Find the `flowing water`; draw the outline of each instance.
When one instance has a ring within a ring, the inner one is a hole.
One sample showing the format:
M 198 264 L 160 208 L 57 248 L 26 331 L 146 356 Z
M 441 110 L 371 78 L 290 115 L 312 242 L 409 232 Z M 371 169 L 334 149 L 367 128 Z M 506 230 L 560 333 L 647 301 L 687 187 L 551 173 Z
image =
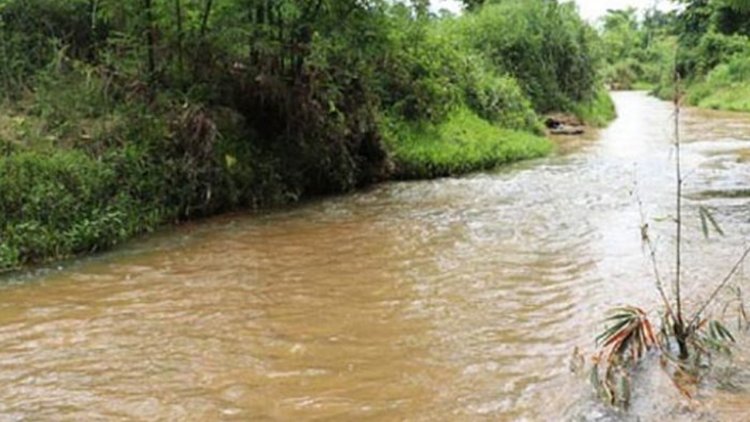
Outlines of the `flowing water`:
M 586 381 L 568 371 L 571 352 L 577 345 L 589 354 L 606 309 L 623 302 L 657 310 L 658 298 L 641 242 L 639 210 L 633 195 L 636 182 L 661 256 L 662 272 L 669 277 L 672 259 L 673 166 L 670 104 L 634 92 L 614 94 L 620 118 L 591 139 L 562 139 L 556 156 L 462 178 L 385 184 L 364 192 L 261 215 L 234 215 L 172 229 L 105 255 L 7 279 L 0 288 L 0 420 L 589 420 L 622 418 L 720 420 L 750 419 L 750 352 L 741 347 L 734 359 L 730 386 L 708 381 L 693 400 L 684 399 L 659 376 L 643 376 L 630 415 L 612 413 L 596 402 Z M 684 110 L 683 127 L 686 197 L 685 291 L 689 309 L 731 265 L 750 233 L 750 117 L 737 114 Z M 710 206 L 728 236 L 702 239 L 697 206 Z

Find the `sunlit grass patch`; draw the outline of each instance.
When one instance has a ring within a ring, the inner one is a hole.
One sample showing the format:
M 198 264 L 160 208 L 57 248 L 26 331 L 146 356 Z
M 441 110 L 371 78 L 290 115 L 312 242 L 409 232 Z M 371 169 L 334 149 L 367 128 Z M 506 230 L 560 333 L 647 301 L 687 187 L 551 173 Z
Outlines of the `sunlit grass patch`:
M 750 112 L 750 83 L 737 83 L 726 87 L 718 88 L 709 95 L 701 100 L 696 104 L 700 107 L 721 110 L 737 111 Z
M 396 177 L 403 179 L 436 177 L 456 175 L 479 170 L 488 169 L 507 163 L 546 155 L 553 149 L 552 143 L 547 139 L 533 134 L 500 128 L 482 119 L 464 107 L 455 112 L 445 121 L 439 124 L 398 122 L 390 121 L 386 124 L 387 142 L 397 167 Z
M 582 103 L 574 107 L 574 112 L 585 124 L 597 127 L 603 127 L 616 118 L 616 111 L 614 103 L 609 94 L 603 89 L 599 89 L 593 99 Z
M 704 80 L 690 86 L 687 93 L 687 100 L 688 104 L 700 107 L 719 110 L 740 111 L 746 112 L 750 111 L 750 56 L 740 54 L 734 56 L 726 63 L 719 65 L 708 74 Z

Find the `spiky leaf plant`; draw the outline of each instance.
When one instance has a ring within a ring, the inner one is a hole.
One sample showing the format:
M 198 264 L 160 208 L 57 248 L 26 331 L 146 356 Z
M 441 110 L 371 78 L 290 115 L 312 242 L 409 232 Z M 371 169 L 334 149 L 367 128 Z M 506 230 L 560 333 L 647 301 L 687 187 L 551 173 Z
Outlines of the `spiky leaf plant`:
M 657 347 L 658 343 L 651 323 L 643 310 L 635 307 L 621 307 L 612 310 L 606 320 L 608 326 L 596 339 L 601 348 L 594 360 L 594 364 L 591 370 L 590 379 L 596 389 L 597 395 L 609 404 L 626 408 L 630 400 L 630 376 L 629 372 L 645 355 L 648 351 Z

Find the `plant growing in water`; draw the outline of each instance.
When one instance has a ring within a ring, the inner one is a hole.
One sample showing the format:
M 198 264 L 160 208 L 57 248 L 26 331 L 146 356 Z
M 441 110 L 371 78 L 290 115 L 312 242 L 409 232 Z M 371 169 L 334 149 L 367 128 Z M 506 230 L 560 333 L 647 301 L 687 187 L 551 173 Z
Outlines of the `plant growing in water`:
M 660 356 L 662 365 L 682 394 L 689 395 L 687 385 L 697 383 L 703 370 L 710 367 L 711 357 L 716 353 L 730 353 L 731 344 L 735 342 L 734 336 L 720 321 L 706 317 L 707 309 L 729 285 L 750 253 L 750 248 L 746 249 L 723 279 L 719 281 L 706 299 L 690 315 L 686 312 L 684 298 L 682 294 L 683 192 L 684 180 L 681 159 L 680 124 L 681 98 L 679 78 L 676 75 L 674 102 L 674 142 L 676 202 L 675 207 L 675 275 L 672 284 L 673 298 L 667 295 L 658 267 L 656 250 L 649 234 L 640 198 L 636 195 L 643 222 L 641 228 L 642 239 L 648 250 L 658 292 L 662 303 L 661 319 L 658 332 L 644 310 L 638 307 L 626 306 L 613 309 L 605 320 L 607 327 L 596 339 L 599 348 L 589 378 L 600 397 L 610 405 L 626 408 L 630 402 L 632 372 L 641 360 L 652 350 Z M 704 235 L 708 236 L 710 229 L 723 235 L 722 229 L 707 208 L 699 207 L 699 215 Z M 741 290 L 737 289 L 741 317 L 747 319 L 741 301 Z

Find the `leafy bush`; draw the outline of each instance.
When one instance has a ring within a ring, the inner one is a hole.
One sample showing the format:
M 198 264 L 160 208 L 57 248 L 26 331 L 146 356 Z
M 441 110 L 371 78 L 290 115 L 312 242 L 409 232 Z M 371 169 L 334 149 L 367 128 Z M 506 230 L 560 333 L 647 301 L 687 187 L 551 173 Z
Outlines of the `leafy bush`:
M 724 63 L 717 66 L 708 75 L 706 79 L 707 83 L 717 84 L 738 83 L 750 81 L 750 51 L 745 54 L 736 54 Z
M 126 193 L 122 192 L 117 173 L 108 164 L 88 158 L 83 152 L 70 151 L 57 151 L 50 153 L 20 152 L 0 159 L 0 260 L 6 268 L 32 261 L 36 261 L 109 247 L 138 232 L 152 228 L 159 222 L 160 216 L 152 210 L 147 210 Z
M 614 103 L 612 99 L 604 89 L 599 89 L 593 99 L 577 104 L 574 108 L 574 113 L 584 121 L 593 126 L 598 127 L 604 127 L 616 117 L 616 111 Z
M 452 20 L 431 22 L 414 20 L 407 16 L 400 16 L 400 25 L 391 28 L 390 34 L 394 55 L 387 58 L 387 65 L 380 70 L 383 82 L 381 96 L 384 108 L 388 113 L 410 121 L 426 120 L 435 123 L 443 121 L 459 108 L 468 106 L 482 118 L 506 128 L 541 132 L 538 119 L 527 97 L 515 78 L 504 74 L 478 51 L 470 49 L 456 37 Z
M 640 63 L 633 59 L 627 59 L 608 66 L 605 72 L 604 78 L 607 84 L 611 86 L 613 89 L 626 90 L 632 89 L 635 84 L 642 79 L 643 70 Z
M 393 48 L 385 57 L 378 70 L 382 86 L 379 93 L 383 107 L 391 113 L 396 113 L 406 119 L 438 121 L 443 119 L 460 104 L 462 94 L 457 80 L 467 71 L 462 65 L 466 58 L 465 53 L 457 49 L 450 39 L 436 30 L 430 22 L 411 18 L 410 11 L 402 6 L 395 9 L 394 25 L 389 28 L 389 40 Z
M 653 9 L 647 11 L 642 19 L 638 17 L 638 12 L 634 7 L 622 10 L 609 10 L 605 16 L 601 18 L 601 52 L 606 62 L 603 74 L 605 83 L 616 89 L 632 89 L 657 86 L 661 81 L 665 63 L 674 63 L 676 37 L 667 31 L 675 16 Z M 667 84 L 671 84 L 671 79 L 666 79 Z M 672 66 L 668 72 L 674 71 Z
M 531 100 L 537 112 L 568 110 L 574 103 L 591 99 L 595 93 L 598 81 L 597 66 L 599 62 L 595 49 L 596 33 L 582 21 L 573 4 L 560 4 L 556 2 L 507 0 L 495 5 L 487 5 L 477 12 L 448 24 L 465 46 L 483 54 L 497 67 L 498 71 L 515 77 Z
M 706 75 L 718 65 L 725 62 L 734 55 L 750 52 L 750 38 L 743 35 L 727 35 L 711 32 L 702 37 L 694 53 L 697 58 L 697 67 L 696 71 L 698 75 Z
M 467 64 L 469 69 L 462 82 L 466 104 L 483 119 L 505 128 L 542 134 L 541 125 L 537 116 L 532 107 L 530 100 L 525 96 L 516 79 L 509 76 L 500 76 L 489 68 L 485 61 L 481 57 L 472 56 Z

